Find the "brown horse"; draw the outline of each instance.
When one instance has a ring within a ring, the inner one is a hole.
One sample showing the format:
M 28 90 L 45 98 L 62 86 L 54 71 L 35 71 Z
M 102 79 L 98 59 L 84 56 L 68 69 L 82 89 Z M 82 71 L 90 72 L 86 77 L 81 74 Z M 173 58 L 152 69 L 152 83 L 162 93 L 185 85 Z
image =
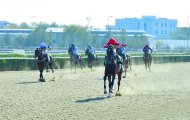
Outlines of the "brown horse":
M 35 51 L 35 53 L 34 57 L 36 58 L 37 56 L 37 62 L 38 68 L 40 72 L 40 76 L 39 81 L 44 82 L 45 82 L 45 80 L 43 76 L 43 71 L 45 67 L 45 65 L 47 70 L 45 71 L 48 71 L 48 66 L 51 68 L 52 72 L 53 73 L 54 73 L 53 66 L 53 60 L 52 56 L 48 56 L 50 57 L 50 61 L 47 60 L 47 53 L 45 56 L 44 51 L 45 50 L 40 50 L 38 47 Z
M 126 73 L 128 69 L 131 71 L 132 71 L 131 64 L 131 57 L 128 53 L 127 55 L 126 53 L 125 58 L 123 58 L 123 64 L 125 75 L 124 74 L 123 78 L 126 78 Z
M 34 57 L 37 58 L 37 62 L 38 68 L 40 72 L 40 76 L 39 81 L 44 82 L 45 82 L 45 80 L 43 76 L 43 71 L 45 67 L 47 62 L 46 63 L 47 59 L 46 61 L 47 58 L 44 53 L 44 51 L 39 49 L 38 47 L 35 51 L 35 53 Z
M 76 74 L 76 67 L 79 66 L 80 66 L 81 69 L 83 69 L 82 63 L 82 59 L 80 55 L 76 54 L 78 55 L 74 55 L 72 48 L 70 48 L 68 49 L 68 53 L 70 56 L 70 61 L 71 73 L 74 66 L 75 70 L 74 74 L 75 72 Z
M 118 92 L 117 90 L 116 95 L 120 95 L 119 96 L 121 95 L 119 91 L 120 85 L 122 75 L 123 67 L 122 69 L 122 64 L 117 64 L 116 56 L 114 56 L 113 49 L 112 45 L 108 47 L 107 51 L 107 55 L 105 61 L 105 73 L 103 79 L 104 77 L 104 94 L 107 94 L 106 85 L 106 79 L 108 76 L 109 86 L 109 92 L 108 97 L 111 97 L 111 95 L 113 92 L 114 81 L 115 79 L 116 73 L 118 77 Z M 118 55 L 117 57 L 119 57 Z
M 151 61 L 152 63 L 152 58 L 150 53 L 146 53 L 143 55 L 143 59 L 145 64 L 145 69 L 150 71 Z
M 128 54 L 127 53 L 122 55 L 122 54 L 119 53 L 119 48 L 116 48 L 116 52 L 121 58 L 122 56 L 122 63 L 124 70 L 125 74 L 124 74 L 123 78 L 126 78 L 126 73 L 128 69 L 131 71 L 132 71 L 131 64 L 131 56 Z
M 87 55 L 87 63 L 89 68 L 92 69 L 93 66 L 98 65 L 99 65 L 99 60 L 97 55 L 89 52 L 89 48 L 88 47 L 85 51 L 85 55 Z

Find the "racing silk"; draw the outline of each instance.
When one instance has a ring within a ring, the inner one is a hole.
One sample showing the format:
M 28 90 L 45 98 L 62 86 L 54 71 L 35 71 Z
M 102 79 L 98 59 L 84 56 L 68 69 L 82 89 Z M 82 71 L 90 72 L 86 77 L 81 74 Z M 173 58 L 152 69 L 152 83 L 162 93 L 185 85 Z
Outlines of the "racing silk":
M 151 52 L 152 54 L 153 50 L 149 47 L 148 46 L 143 48 L 143 51 L 146 55 L 146 53 L 150 53 Z
M 74 55 L 78 55 L 78 48 L 75 46 L 73 46 L 71 47 Z
M 119 47 L 119 53 L 120 55 L 124 55 L 125 53 L 125 47 L 121 47 L 120 49 Z
M 40 50 L 44 49 L 44 54 L 47 54 L 47 45 L 43 42 L 41 43 L 39 49 L 40 47 Z
M 94 54 L 95 54 L 95 49 L 91 47 L 89 47 L 89 53 Z

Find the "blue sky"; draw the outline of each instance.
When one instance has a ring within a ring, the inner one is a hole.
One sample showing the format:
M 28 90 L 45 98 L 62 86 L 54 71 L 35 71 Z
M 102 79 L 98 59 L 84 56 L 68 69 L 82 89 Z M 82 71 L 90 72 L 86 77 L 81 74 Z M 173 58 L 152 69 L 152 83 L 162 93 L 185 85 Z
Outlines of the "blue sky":
M 104 29 L 106 24 L 108 24 L 108 17 L 109 19 L 109 24 L 114 24 L 114 20 L 118 18 L 122 18 L 135 17 L 139 18 L 144 15 L 152 15 L 163 18 L 178 19 L 178 26 L 182 27 L 187 26 L 188 23 L 190 24 L 190 9 L 188 0 L 1 0 L 0 15 L 0 20 L 6 20 L 10 22 L 18 23 L 25 22 L 29 23 L 33 21 L 34 22 L 41 22 L 39 21 L 50 23 L 55 22 L 59 24 L 64 24 L 68 25 L 71 24 L 88 25 L 86 18 L 90 18 L 89 24 L 94 27 Z M 188 21 L 189 18 L 189 23 Z

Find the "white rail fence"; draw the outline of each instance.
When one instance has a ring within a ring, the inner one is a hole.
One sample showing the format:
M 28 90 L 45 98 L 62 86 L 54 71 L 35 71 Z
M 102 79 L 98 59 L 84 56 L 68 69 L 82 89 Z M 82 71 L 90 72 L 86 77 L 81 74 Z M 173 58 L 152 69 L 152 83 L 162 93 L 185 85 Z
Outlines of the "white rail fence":
M 7 47 L 1 46 L 0 49 L 0 54 L 21 54 L 25 55 L 29 54 L 28 55 L 32 54 L 33 55 L 36 48 L 34 47 L 10 47 L 12 46 Z M 154 50 L 154 54 L 190 54 L 190 48 L 188 49 L 162 49 Z M 53 49 L 48 52 L 51 54 L 68 54 L 68 48 L 62 47 L 54 47 L 56 48 L 51 48 Z M 142 53 L 142 49 L 133 49 L 127 48 L 126 52 L 133 54 L 140 54 Z M 105 54 L 106 50 L 105 48 L 95 48 L 97 54 Z M 85 53 L 85 49 L 83 48 L 78 48 L 78 50 L 79 54 L 83 54 Z

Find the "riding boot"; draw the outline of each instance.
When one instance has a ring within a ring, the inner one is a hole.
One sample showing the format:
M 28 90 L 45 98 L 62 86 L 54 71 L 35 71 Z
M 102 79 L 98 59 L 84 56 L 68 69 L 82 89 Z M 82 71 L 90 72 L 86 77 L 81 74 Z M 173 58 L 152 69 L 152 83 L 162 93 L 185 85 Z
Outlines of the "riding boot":
M 106 65 L 107 57 L 108 56 L 105 56 L 104 65 L 105 66 Z
M 122 60 L 120 59 L 118 55 L 116 56 L 117 62 L 117 64 L 122 64 Z
M 46 57 L 48 61 L 49 64 L 50 62 L 50 57 L 47 53 L 46 56 Z

